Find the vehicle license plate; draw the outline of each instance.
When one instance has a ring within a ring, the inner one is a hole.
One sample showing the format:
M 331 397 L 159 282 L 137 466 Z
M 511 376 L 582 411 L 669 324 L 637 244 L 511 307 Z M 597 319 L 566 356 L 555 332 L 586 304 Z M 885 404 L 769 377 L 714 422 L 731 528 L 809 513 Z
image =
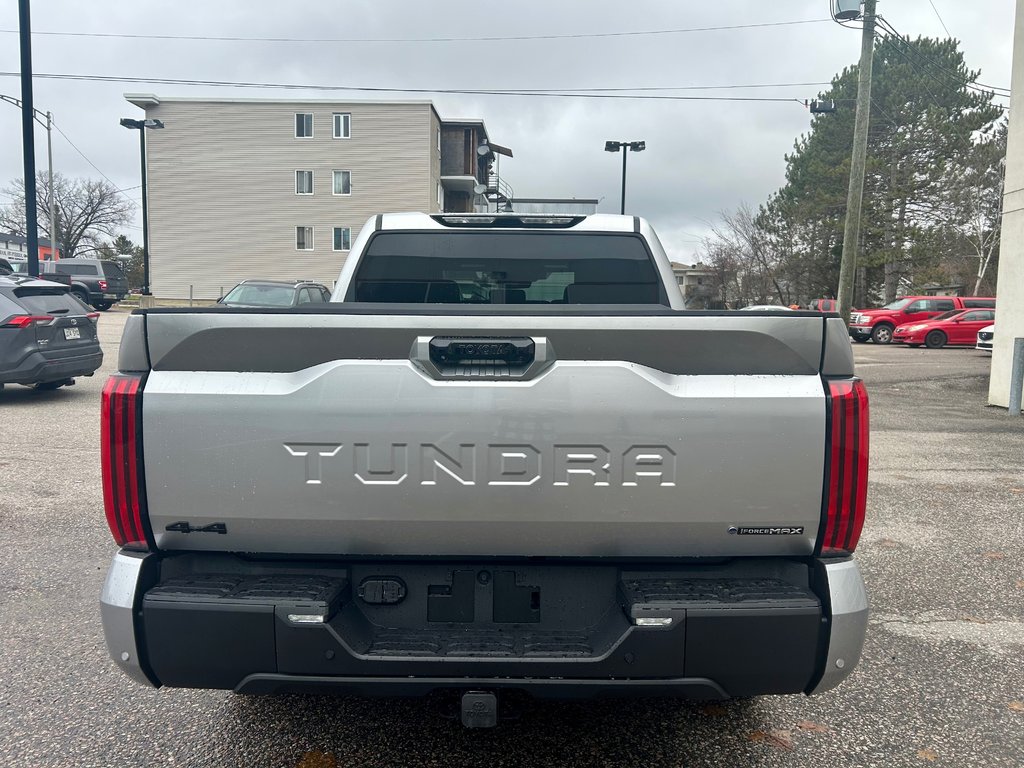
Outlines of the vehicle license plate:
M 64 331 L 65 338 L 68 340 L 77 339 L 81 339 L 81 333 L 79 328 L 65 328 Z

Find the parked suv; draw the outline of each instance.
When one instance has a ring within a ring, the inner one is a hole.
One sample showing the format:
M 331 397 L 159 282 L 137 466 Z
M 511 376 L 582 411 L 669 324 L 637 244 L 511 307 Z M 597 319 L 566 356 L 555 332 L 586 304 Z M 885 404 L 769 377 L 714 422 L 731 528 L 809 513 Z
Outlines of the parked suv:
M 326 303 L 330 301 L 330 291 L 324 286 L 315 282 L 304 280 L 243 280 L 217 302 L 222 305 L 232 307 L 292 307 L 301 305 Z
M 7 383 L 16 383 L 41 389 L 53 389 L 72 383 L 75 376 L 91 376 L 102 364 L 102 354 L 98 340 L 96 326 L 97 313 L 93 313 L 70 293 L 67 286 L 26 276 L 0 276 L 0 390 Z
M 120 264 L 114 261 L 83 258 L 71 258 L 54 261 L 49 261 L 41 263 L 41 271 L 45 274 L 63 274 L 71 277 L 71 292 L 84 303 L 92 306 L 101 311 L 107 310 L 115 303 L 123 300 L 128 293 L 128 282 Z
M 917 296 L 902 297 L 880 309 L 862 310 L 852 313 L 849 331 L 852 338 L 858 342 L 865 342 L 869 339 L 879 344 L 888 344 L 892 341 L 894 329 L 901 326 L 924 321 L 951 310 L 982 308 L 994 308 L 997 300 L 993 297 Z
M 994 323 L 981 329 L 977 335 L 975 349 L 982 351 L 986 351 L 991 353 L 993 350 L 995 327 Z

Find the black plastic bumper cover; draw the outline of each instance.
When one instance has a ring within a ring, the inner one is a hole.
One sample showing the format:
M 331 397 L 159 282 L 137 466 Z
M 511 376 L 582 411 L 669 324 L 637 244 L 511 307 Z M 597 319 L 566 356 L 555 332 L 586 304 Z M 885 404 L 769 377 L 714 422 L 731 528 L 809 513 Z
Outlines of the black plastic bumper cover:
M 555 628 L 537 623 L 466 623 L 429 621 L 400 629 L 369 620 L 375 615 L 353 593 L 345 576 L 212 577 L 159 584 L 144 596 L 142 616 L 147 660 L 161 684 L 178 687 L 223 688 L 248 693 L 295 691 L 417 696 L 442 687 L 524 688 L 540 696 L 667 695 L 703 699 L 805 691 L 813 681 L 821 652 L 822 606 L 810 589 L 772 579 L 688 578 L 623 574 L 597 624 Z M 656 617 L 670 623 L 637 625 Z
M 98 343 L 86 347 L 89 351 L 84 353 L 79 350 L 74 350 L 75 354 L 69 354 L 63 350 L 60 354 L 41 352 L 34 352 L 23 359 L 16 369 L 0 370 L 0 383 L 33 384 L 70 378 L 91 375 L 102 365 L 103 355 Z

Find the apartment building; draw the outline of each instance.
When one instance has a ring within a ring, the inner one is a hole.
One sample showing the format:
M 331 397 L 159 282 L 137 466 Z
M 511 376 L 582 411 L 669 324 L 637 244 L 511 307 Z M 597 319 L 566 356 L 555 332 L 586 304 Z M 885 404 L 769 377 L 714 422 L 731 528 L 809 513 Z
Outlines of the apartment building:
M 400 102 L 170 98 L 147 94 L 125 94 L 126 100 L 145 111 L 145 118 L 162 121 L 163 129 L 147 131 L 151 288 L 157 298 L 215 299 L 241 280 L 251 278 L 309 278 L 331 287 L 363 223 L 376 213 L 399 211 L 471 211 L 485 206 L 496 152 L 511 155 L 507 149 L 490 144 L 483 120 L 442 120 L 431 101 Z

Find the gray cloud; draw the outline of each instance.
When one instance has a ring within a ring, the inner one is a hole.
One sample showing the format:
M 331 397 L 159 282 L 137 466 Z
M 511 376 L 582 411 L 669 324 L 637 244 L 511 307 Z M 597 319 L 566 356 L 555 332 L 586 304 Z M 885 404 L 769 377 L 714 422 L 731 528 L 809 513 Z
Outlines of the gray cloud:
M 859 33 L 828 22 L 783 27 L 651 36 L 544 41 L 377 44 L 246 43 L 35 37 L 34 69 L 45 72 L 445 89 L 631 87 L 826 81 L 858 56 Z M 501 168 L 518 195 L 597 197 L 602 211 L 618 211 L 620 158 L 602 152 L 605 139 L 644 139 L 649 149 L 629 157 L 627 211 L 651 218 L 676 260 L 687 261 L 718 211 L 746 202 L 756 205 L 783 182 L 783 155 L 808 125 L 808 113 L 797 103 L 599 100 L 452 95 L 432 95 L 442 115 L 484 117 L 494 140 L 512 147 L 516 155 Z M 741 0 L 724 4 L 640 2 L 521 2 L 496 12 L 473 3 L 352 0 L 344 3 L 259 1 L 92 3 L 53 0 L 34 3 L 33 27 L 43 30 L 208 35 L 353 38 L 556 34 L 690 27 L 826 18 L 827 0 L 770 3 Z M 117 121 L 135 110 L 121 98 L 124 91 L 151 91 L 165 95 L 328 96 L 322 93 L 237 90 L 36 80 L 36 108 L 49 110 L 80 149 L 120 187 L 138 185 L 137 142 Z M 978 0 L 970 4 L 935 0 L 951 33 L 961 38 L 969 66 L 982 69 L 984 82 L 1009 86 L 1014 8 L 1004 0 Z M 902 33 L 942 36 L 942 28 L 927 0 L 891 5 L 883 0 L 878 8 Z M 0 181 L 21 176 L 20 123 L 16 108 L 0 104 Z M 73 176 L 98 174 L 60 138 L 55 136 L 56 168 Z M 813 98 L 817 87 L 732 91 L 728 94 Z M 0 54 L 2 71 L 18 71 L 17 35 L 6 34 Z M 16 7 L 8 2 L 0 12 L 0 28 L 17 29 Z M 0 93 L 19 96 L 18 78 L 0 78 Z M 45 167 L 45 134 L 36 137 L 40 167 Z M 363 98 L 358 94 L 340 93 L 338 99 Z

